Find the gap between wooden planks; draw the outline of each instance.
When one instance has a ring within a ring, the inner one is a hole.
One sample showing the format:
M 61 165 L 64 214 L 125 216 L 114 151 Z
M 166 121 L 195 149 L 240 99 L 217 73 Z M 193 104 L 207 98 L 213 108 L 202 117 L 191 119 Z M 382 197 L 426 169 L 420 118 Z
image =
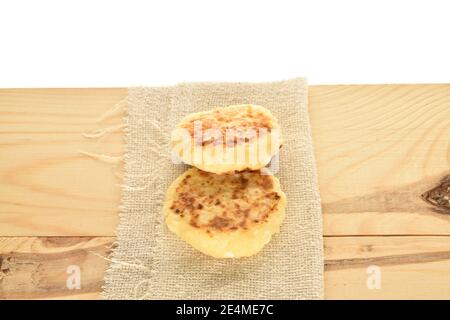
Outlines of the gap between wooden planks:
M 389 236 L 387 237 L 325 237 L 325 298 L 330 299 L 450 299 L 450 242 L 447 237 L 437 236 Z M 100 293 L 104 274 L 108 263 L 107 259 L 114 237 L 5 237 L 0 239 L 0 299 L 96 299 L 101 297 Z M 77 290 L 69 290 L 66 285 L 68 276 L 67 270 L 70 265 L 80 266 L 81 272 L 81 288 Z M 366 284 L 368 279 L 367 268 L 371 265 L 379 266 L 381 273 L 381 289 L 369 289 Z
M 310 114 L 317 161 L 324 216 L 326 271 L 326 298 L 449 298 L 448 285 L 450 270 L 448 258 L 450 236 L 450 216 L 436 211 L 420 199 L 420 194 L 436 185 L 450 170 L 450 85 L 379 85 L 375 86 L 319 86 L 310 88 Z M 52 297 L 97 298 L 106 261 L 91 252 L 86 259 L 84 245 L 92 246 L 92 242 L 106 245 L 111 243 L 117 221 L 117 206 L 120 196 L 120 178 L 116 174 L 120 169 L 85 156 L 80 151 L 118 155 L 123 153 L 122 132 L 116 132 L 98 139 L 87 139 L 81 134 L 123 123 L 120 113 L 98 124 L 95 119 L 126 96 L 126 89 L 19 89 L 0 91 L 0 237 L 6 245 L 1 254 L 0 297 Z M 66 261 L 82 262 L 88 260 L 83 269 L 85 280 L 84 291 L 67 293 L 64 289 Z M 366 287 L 366 264 L 381 263 L 385 272 L 382 291 L 368 291 Z M 22 241 L 38 246 L 27 254 L 19 255 Z M 48 243 L 56 243 L 56 252 L 47 255 Z M 62 250 L 64 258 L 60 260 L 58 250 Z M 95 250 L 105 253 L 100 244 Z M 405 235 L 401 237 L 385 237 L 385 235 Z M 380 235 L 380 237 L 363 237 L 368 235 Z

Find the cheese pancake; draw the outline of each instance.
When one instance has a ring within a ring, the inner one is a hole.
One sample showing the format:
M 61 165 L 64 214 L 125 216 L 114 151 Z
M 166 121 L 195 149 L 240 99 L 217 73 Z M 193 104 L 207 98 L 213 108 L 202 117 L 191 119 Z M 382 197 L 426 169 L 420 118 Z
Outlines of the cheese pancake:
M 166 223 L 169 229 L 193 247 L 205 254 L 218 258 L 232 258 L 247 257 L 258 253 L 270 240 L 273 234 L 278 232 L 285 216 L 286 199 L 285 194 L 281 191 L 278 179 L 272 175 L 264 174 L 260 171 L 244 171 L 232 174 L 218 175 L 191 168 L 177 178 L 168 189 L 163 209 Z
M 244 170 L 257 170 L 265 167 L 278 152 L 282 142 L 280 128 L 276 118 L 265 108 L 255 105 L 234 105 L 232 106 L 216 108 L 212 110 L 188 115 L 178 124 L 172 135 L 171 141 L 172 151 L 183 162 L 194 166 L 202 170 L 218 174 Z

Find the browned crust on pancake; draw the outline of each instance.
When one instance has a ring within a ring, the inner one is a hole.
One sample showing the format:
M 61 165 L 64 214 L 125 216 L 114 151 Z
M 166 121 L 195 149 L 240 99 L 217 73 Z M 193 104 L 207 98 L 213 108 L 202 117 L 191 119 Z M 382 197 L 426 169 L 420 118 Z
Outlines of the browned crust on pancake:
M 265 223 L 272 213 L 277 210 L 281 197 L 274 189 L 273 177 L 269 175 L 262 175 L 260 171 L 245 171 L 233 174 L 218 175 L 198 170 L 199 174 L 195 175 L 186 175 L 176 188 L 176 196 L 170 205 L 170 210 L 181 218 L 186 220 L 192 227 L 203 229 L 208 233 L 234 231 L 240 229 L 247 229 L 257 224 Z
M 201 119 L 203 132 L 210 129 L 218 130 L 222 138 L 222 144 L 233 145 L 250 142 L 254 140 L 266 132 L 270 133 L 273 128 L 272 122 L 268 115 L 260 110 L 256 109 L 250 106 L 242 106 L 241 110 L 234 108 L 224 107 L 215 109 L 210 113 L 199 115 L 198 118 L 191 119 L 186 123 L 183 124 L 179 127 L 187 129 L 192 137 L 194 137 L 194 122 Z M 195 144 L 204 146 L 212 143 L 217 144 L 219 138 L 213 134 L 210 136 L 204 137 L 199 141 Z M 235 130 L 231 132 L 228 130 Z

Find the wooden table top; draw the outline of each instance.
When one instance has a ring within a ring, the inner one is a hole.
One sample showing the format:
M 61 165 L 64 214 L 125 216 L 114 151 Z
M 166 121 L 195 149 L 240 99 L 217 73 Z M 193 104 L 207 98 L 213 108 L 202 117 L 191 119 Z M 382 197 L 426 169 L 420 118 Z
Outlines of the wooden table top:
M 362 299 L 425 298 L 450 299 L 450 210 L 444 206 L 425 202 L 420 195 L 440 185 L 441 180 L 450 174 L 450 85 L 346 85 L 342 86 L 311 86 L 309 95 L 310 115 L 320 183 L 324 224 L 325 266 L 325 296 L 329 299 Z M 98 118 L 126 96 L 126 89 L 0 89 L 0 298 L 45 298 L 94 299 L 100 297 L 101 286 L 118 219 L 122 165 L 104 162 L 86 155 L 92 153 L 121 157 L 124 149 L 121 129 L 103 135 L 94 133 L 103 128 L 120 128 L 123 114 L 113 111 L 105 121 Z M 72 264 L 81 268 L 81 288 L 69 290 L 67 286 L 68 269 Z

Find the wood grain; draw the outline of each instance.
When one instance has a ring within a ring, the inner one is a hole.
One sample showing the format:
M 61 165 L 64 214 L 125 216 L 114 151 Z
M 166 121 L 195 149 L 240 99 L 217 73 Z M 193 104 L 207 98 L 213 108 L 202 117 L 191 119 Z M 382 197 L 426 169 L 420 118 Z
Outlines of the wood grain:
M 448 275 L 450 268 L 450 236 L 388 236 L 386 237 L 325 237 L 325 294 L 328 299 L 450 299 L 450 279 Z M 114 238 L 108 237 L 72 237 L 40 238 L 30 237 L 20 238 L 9 237 L 0 239 L 0 299 L 99 299 L 108 254 Z M 81 290 L 70 290 L 66 288 L 67 270 L 68 265 L 78 265 L 81 269 Z M 366 282 L 368 278 L 367 268 L 373 264 L 381 268 L 381 289 L 368 289 Z
M 325 298 L 330 299 L 450 299 L 450 236 L 374 236 L 369 237 L 325 237 Z M 380 268 L 380 289 L 369 289 L 367 285 L 369 275 L 368 266 L 376 266 Z
M 95 123 L 98 116 L 110 109 L 124 97 L 126 91 L 118 89 L 46 89 L 28 90 L 0 90 L 0 235 L 6 236 L 87 235 L 113 235 L 117 221 L 117 207 L 120 196 L 119 181 L 112 166 L 84 155 L 80 151 L 118 155 L 122 155 L 122 132 L 113 133 L 100 140 L 85 138 L 82 134 L 122 122 L 119 114 L 101 123 Z
M 420 199 L 423 193 L 440 185 L 441 180 L 450 175 L 450 85 L 356 85 L 352 86 L 310 86 L 309 105 L 323 208 L 325 244 L 325 293 L 327 299 L 346 298 L 413 298 L 450 299 L 450 214 Z M 122 125 L 122 113 L 118 112 L 102 121 L 97 121 L 100 115 L 112 110 L 126 96 L 126 89 L 0 89 L 0 298 L 67 299 L 98 299 L 118 218 L 122 166 L 103 162 L 87 156 L 86 152 L 120 157 L 123 153 L 123 132 L 116 130 L 97 139 L 89 138 L 82 134 Z M 82 271 L 82 286 L 80 290 L 68 290 L 66 286 L 68 265 L 79 265 Z M 382 273 L 382 286 L 380 290 L 367 288 L 367 268 L 371 265 L 379 266 Z
M 41 299 L 46 298 L 91 299 L 98 298 L 108 261 L 101 257 L 108 257 L 113 239 L 106 237 L 58 237 L 52 238 L 12 237 L 0 238 L 0 299 Z M 66 282 L 69 275 L 67 272 L 70 265 L 80 266 L 81 272 L 81 290 L 74 289 L 70 291 L 67 287 Z
M 352 86 L 311 86 L 309 99 L 311 119 L 323 205 L 324 235 L 450 235 L 450 215 L 437 212 L 431 206 L 420 199 L 420 195 L 437 184 L 442 177 L 450 173 L 450 85 L 356 85 Z M 0 236 L 114 236 L 117 219 L 117 207 L 120 197 L 120 167 L 93 159 L 79 152 L 84 151 L 119 156 L 123 153 L 122 133 L 118 131 L 97 139 L 88 139 L 81 134 L 123 123 L 120 113 L 98 124 L 95 120 L 126 96 L 126 89 L 2 89 L 0 93 Z
M 435 211 L 420 198 L 421 194 L 436 185 L 442 178 L 450 173 L 450 85 L 360 85 L 356 86 L 323 86 L 311 87 L 309 99 L 311 119 L 324 213 L 324 227 L 326 235 L 426 235 L 450 234 L 450 215 Z

